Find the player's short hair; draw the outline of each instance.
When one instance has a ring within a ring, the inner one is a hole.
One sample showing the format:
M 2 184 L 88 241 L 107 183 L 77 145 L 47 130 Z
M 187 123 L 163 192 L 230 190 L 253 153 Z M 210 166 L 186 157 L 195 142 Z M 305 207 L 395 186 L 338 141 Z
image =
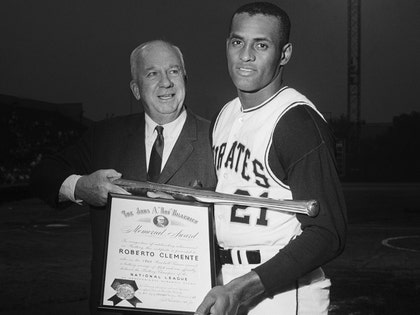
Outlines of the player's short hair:
M 130 68 L 131 72 L 132 80 L 136 81 L 138 78 L 138 74 L 139 58 L 143 50 L 153 43 L 160 42 L 165 43 L 170 46 L 176 51 L 179 56 L 184 77 L 185 83 L 187 80 L 187 75 L 184 60 L 183 55 L 181 51 L 177 46 L 166 40 L 162 40 L 158 39 L 160 40 L 154 40 L 146 42 L 141 44 L 132 51 L 130 55 Z
M 291 25 L 290 19 L 287 13 L 282 9 L 276 5 L 272 3 L 266 2 L 254 2 L 252 3 L 244 4 L 235 11 L 231 17 L 229 29 L 229 34 L 230 34 L 232 26 L 233 19 L 235 15 L 243 13 L 247 13 L 251 16 L 259 14 L 277 17 L 280 23 L 279 35 L 280 33 L 280 43 L 282 47 L 289 42 L 289 40 Z

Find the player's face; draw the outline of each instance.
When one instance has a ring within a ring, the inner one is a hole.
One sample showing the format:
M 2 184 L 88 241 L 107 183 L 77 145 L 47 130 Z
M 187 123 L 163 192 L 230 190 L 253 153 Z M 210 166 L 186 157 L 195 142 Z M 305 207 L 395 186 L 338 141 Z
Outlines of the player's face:
M 180 57 L 176 50 L 168 44 L 160 42 L 155 42 L 144 48 L 140 58 L 137 85 L 139 89 L 139 97 L 142 101 L 146 112 L 154 121 L 160 124 L 164 124 L 172 121 L 177 118 L 182 110 L 185 97 L 185 88 L 184 71 Z
M 280 88 L 281 82 L 281 78 L 279 78 L 280 67 L 283 63 L 282 54 L 282 47 L 280 47 L 280 37 L 279 32 L 280 22 L 276 17 L 259 14 L 251 16 L 245 12 L 234 16 L 231 27 L 231 32 L 227 41 L 227 53 L 228 69 L 234 84 L 240 92 L 251 93 L 259 92 L 263 89 L 268 91 L 269 97 Z

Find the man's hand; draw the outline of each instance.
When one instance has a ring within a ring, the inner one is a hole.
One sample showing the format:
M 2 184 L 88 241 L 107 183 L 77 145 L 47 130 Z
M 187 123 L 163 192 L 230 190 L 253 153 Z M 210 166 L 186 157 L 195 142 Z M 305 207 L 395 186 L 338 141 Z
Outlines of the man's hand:
M 264 288 L 258 275 L 253 271 L 233 280 L 224 286 L 217 286 L 211 289 L 197 309 L 194 315 L 236 315 L 238 311 L 240 304 L 264 292 Z
M 119 186 L 113 184 L 112 181 L 116 179 L 121 178 L 121 174 L 116 171 L 112 169 L 107 169 L 105 170 L 99 170 L 94 172 L 89 175 L 82 176 L 76 183 L 75 192 L 75 198 L 80 199 L 89 204 L 95 206 L 102 206 L 106 205 L 108 193 L 131 194 Z

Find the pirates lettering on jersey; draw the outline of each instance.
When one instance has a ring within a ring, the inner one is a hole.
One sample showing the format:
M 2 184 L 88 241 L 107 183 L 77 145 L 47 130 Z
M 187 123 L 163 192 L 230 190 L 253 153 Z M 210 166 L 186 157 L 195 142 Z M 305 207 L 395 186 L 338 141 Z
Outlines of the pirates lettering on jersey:
M 242 144 L 236 141 L 235 140 L 228 149 L 226 141 L 219 146 L 213 146 L 214 160 L 217 172 L 221 168 L 229 169 L 241 174 L 241 176 L 244 180 L 249 181 L 253 178 L 254 182 L 259 186 L 264 188 L 268 188 L 270 187 L 267 176 L 266 176 L 263 164 L 257 159 L 251 159 L 251 151 Z

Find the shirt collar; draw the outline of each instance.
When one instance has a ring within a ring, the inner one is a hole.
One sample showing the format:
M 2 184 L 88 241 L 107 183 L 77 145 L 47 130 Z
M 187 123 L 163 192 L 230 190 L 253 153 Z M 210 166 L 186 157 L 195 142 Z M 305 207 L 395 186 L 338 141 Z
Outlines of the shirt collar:
M 162 125 L 160 125 L 164 127 L 163 132 L 163 137 L 166 138 L 171 137 L 174 133 L 174 132 L 179 126 L 183 126 L 186 120 L 187 114 L 187 113 L 184 107 L 183 109 L 179 116 L 173 121 L 169 123 Z M 158 124 L 154 121 L 152 119 L 146 112 L 145 115 L 145 134 L 146 138 L 152 137 L 154 133 L 155 129 L 155 128 Z
M 280 88 L 280 89 L 267 99 L 265 100 L 260 104 L 256 106 L 246 109 L 243 108 L 241 103 L 241 111 L 244 113 L 251 112 L 260 108 L 264 106 L 268 103 L 283 91 L 288 88 L 288 86 L 284 86 Z

